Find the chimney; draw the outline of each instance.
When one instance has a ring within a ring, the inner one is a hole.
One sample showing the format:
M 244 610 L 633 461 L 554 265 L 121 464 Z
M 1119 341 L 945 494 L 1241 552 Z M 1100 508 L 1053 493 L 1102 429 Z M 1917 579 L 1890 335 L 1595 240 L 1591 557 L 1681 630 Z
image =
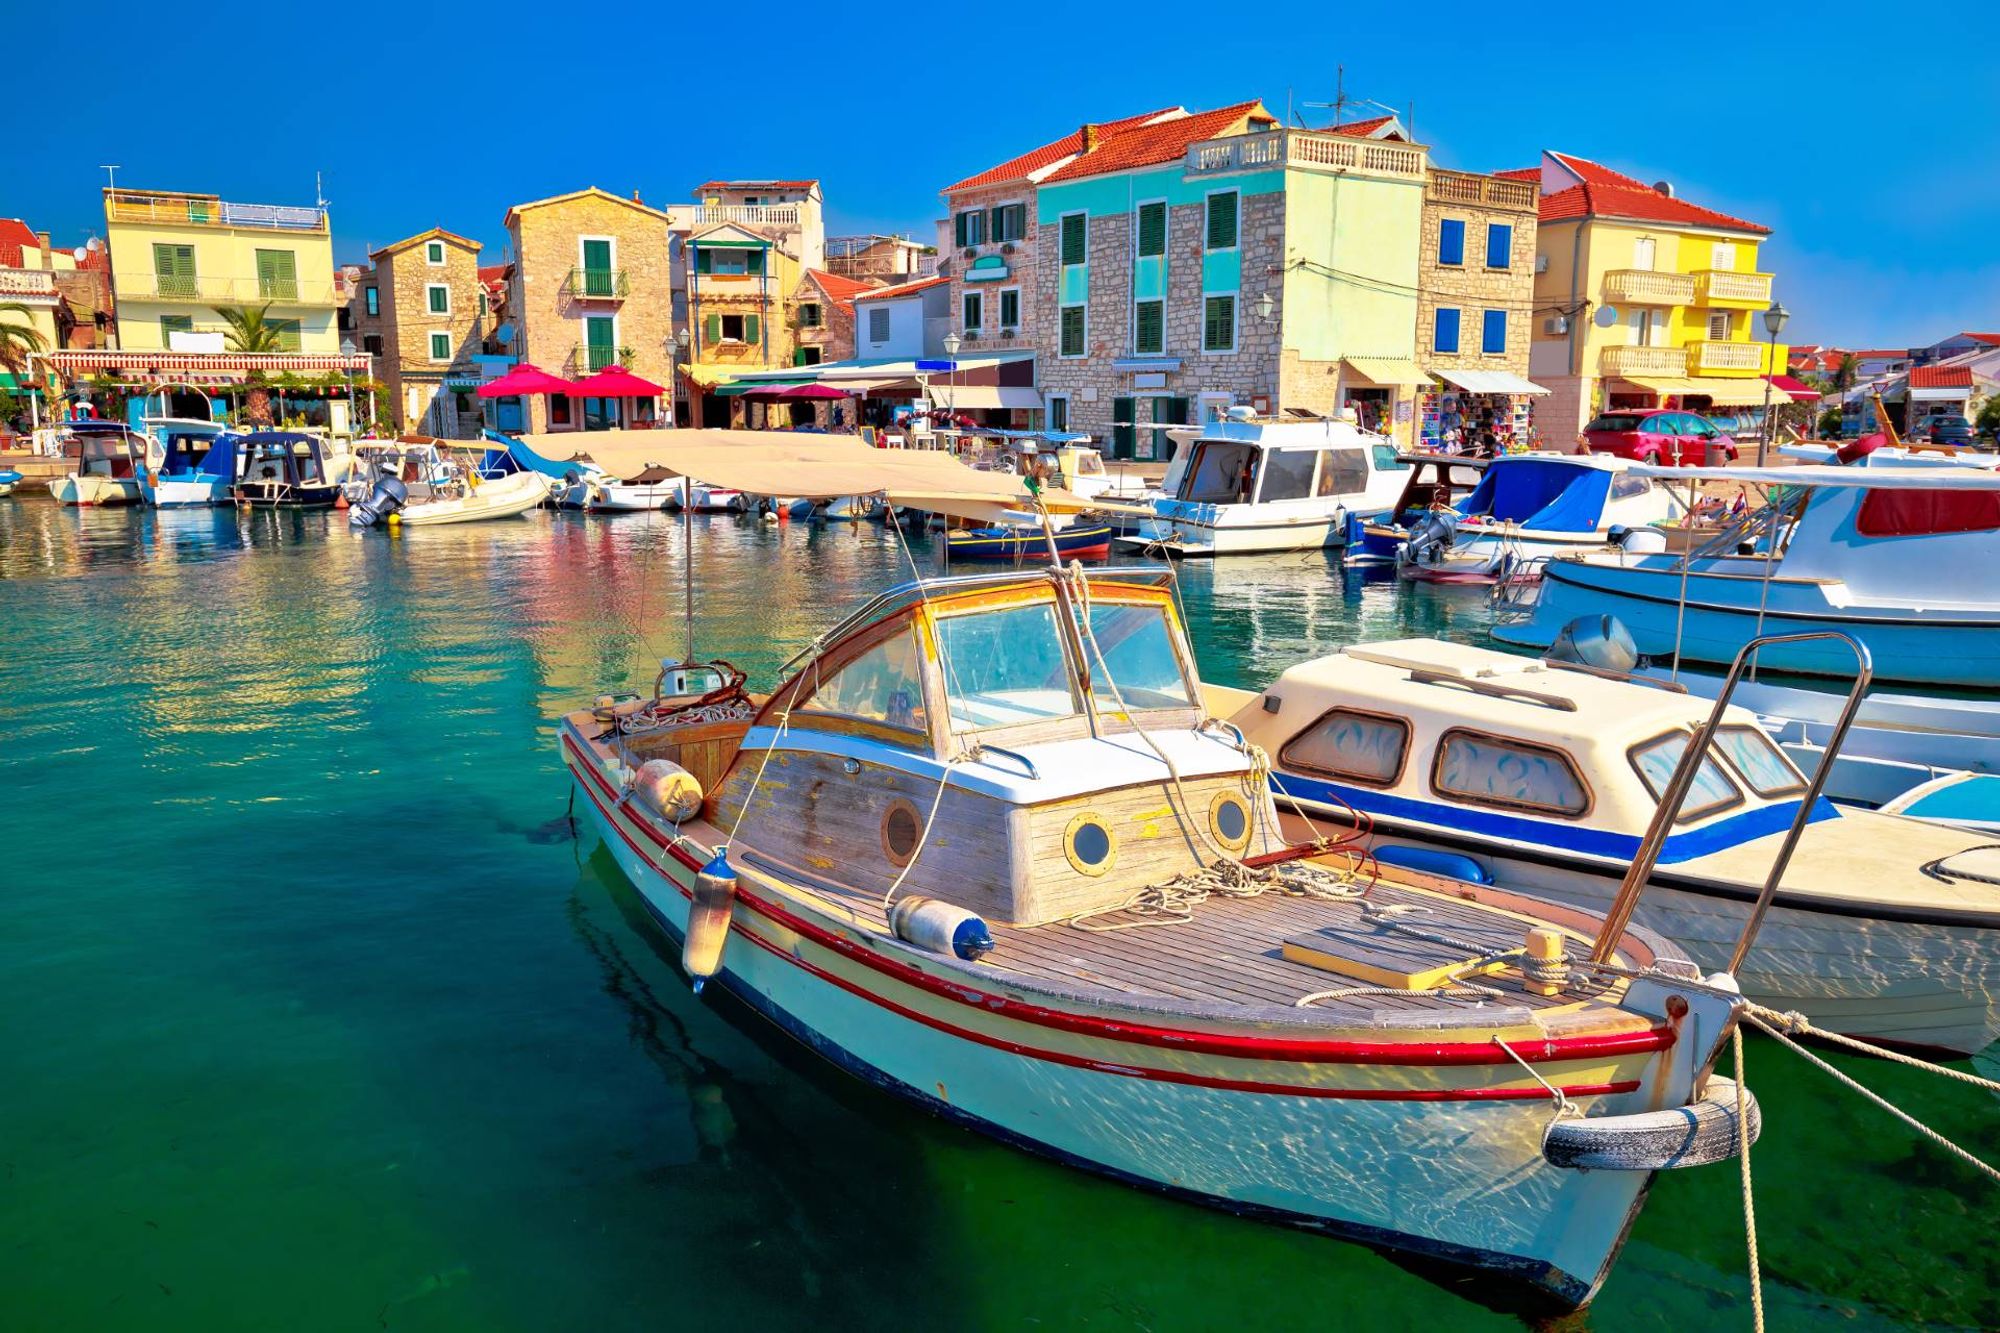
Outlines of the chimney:
M 1095 150 L 1098 145 L 1098 127 L 1094 124 L 1085 122 L 1080 128 L 1081 152 L 1087 154 Z
M 632 202 L 638 203 L 642 202 L 639 190 L 635 187 L 631 194 Z

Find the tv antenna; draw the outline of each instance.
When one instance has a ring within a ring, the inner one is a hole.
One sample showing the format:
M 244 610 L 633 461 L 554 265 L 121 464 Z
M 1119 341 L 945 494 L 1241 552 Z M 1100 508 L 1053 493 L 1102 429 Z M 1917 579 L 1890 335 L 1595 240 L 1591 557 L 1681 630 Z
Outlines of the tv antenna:
M 1398 114 L 1394 108 L 1373 99 L 1354 97 L 1346 94 L 1344 87 L 1344 65 L 1337 65 L 1336 97 L 1332 102 L 1306 102 L 1301 105 L 1308 109 L 1331 109 L 1334 113 L 1333 128 L 1345 123 L 1345 116 L 1350 108 L 1361 107 L 1374 108 L 1393 117 Z
M 107 170 L 108 184 L 108 188 L 115 190 L 115 171 L 120 168 L 123 164 L 100 164 L 100 169 Z

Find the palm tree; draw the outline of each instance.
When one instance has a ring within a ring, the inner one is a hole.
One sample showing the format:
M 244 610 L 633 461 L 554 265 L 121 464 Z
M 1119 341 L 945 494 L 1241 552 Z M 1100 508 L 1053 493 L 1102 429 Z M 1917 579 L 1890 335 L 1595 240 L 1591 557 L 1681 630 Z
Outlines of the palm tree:
M 18 379 L 25 379 L 28 355 L 46 350 L 48 341 L 26 321 L 32 321 L 32 313 L 29 307 L 19 303 L 0 303 L 0 365 Z M 7 316 L 17 316 L 24 322 L 18 323 L 8 322 Z
M 212 308 L 227 327 L 225 338 L 230 349 L 240 353 L 260 354 L 284 351 L 281 330 L 267 319 L 271 302 L 257 308 Z M 259 372 L 253 372 L 249 378 L 244 414 L 254 423 L 269 426 L 272 421 L 269 392 Z

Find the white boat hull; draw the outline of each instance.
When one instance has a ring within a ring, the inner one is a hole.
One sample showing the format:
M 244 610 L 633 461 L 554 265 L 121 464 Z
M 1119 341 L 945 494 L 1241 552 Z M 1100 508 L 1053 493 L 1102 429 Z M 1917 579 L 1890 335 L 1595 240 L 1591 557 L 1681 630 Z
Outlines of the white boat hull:
M 522 472 L 481 482 L 477 489 L 458 499 L 429 501 L 407 507 L 398 514 L 403 527 L 419 527 L 518 517 L 541 504 L 549 489 L 549 480 L 538 473 Z
M 231 485 L 230 479 L 216 477 L 200 478 L 179 480 L 164 479 L 155 481 L 152 487 L 152 505 L 161 508 L 210 506 L 229 501 Z
M 67 506 L 111 506 L 140 504 L 142 499 L 139 483 L 135 478 L 115 478 L 87 475 L 70 474 L 50 483 L 50 489 L 58 503 Z
M 1301 1096 L 1244 1088 L 1281 1074 L 1267 1059 L 1223 1060 L 1229 1079 L 1199 1077 L 1194 1070 L 1219 1066 L 1201 1055 L 1184 1056 L 1185 1074 L 1140 1077 L 1126 1044 L 1009 1018 L 995 1006 L 885 979 L 861 956 L 877 954 L 865 935 L 843 936 L 771 902 L 759 904 L 756 878 L 746 874 L 717 982 L 842 1069 L 962 1124 L 1074 1165 L 1241 1214 L 1314 1228 L 1402 1251 L 1502 1272 L 1577 1304 L 1595 1292 L 1651 1178 L 1643 1172 L 1565 1170 L 1548 1165 L 1540 1150 L 1552 1109 L 1540 1095 L 1471 1100 L 1413 1088 L 1410 1079 L 1436 1083 L 1439 1071 L 1341 1065 L 1337 1077 L 1367 1085 Z M 670 935 L 685 934 L 694 870 L 612 796 L 597 770 L 565 740 L 565 757 L 604 844 Z M 1577 1099 L 1589 1112 L 1658 1109 L 1587 1093 Z
M 1191 558 L 1313 550 L 1345 545 L 1348 523 L 1345 509 L 1332 514 L 1323 513 L 1287 519 L 1267 517 L 1254 522 L 1204 522 L 1187 519 L 1154 519 L 1141 522 L 1136 534 L 1118 539 L 1121 547 Z

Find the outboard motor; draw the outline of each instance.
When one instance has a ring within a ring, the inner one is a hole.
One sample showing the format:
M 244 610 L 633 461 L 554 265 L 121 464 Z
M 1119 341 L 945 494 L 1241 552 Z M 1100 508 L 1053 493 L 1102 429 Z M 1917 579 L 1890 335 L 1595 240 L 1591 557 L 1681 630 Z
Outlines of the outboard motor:
M 1640 656 L 1630 632 L 1617 617 L 1610 615 L 1585 615 L 1571 621 L 1557 634 L 1546 655 L 1550 660 L 1573 663 L 1620 675 L 1628 675 L 1639 666 Z
M 1438 563 L 1453 544 L 1459 524 L 1459 515 L 1453 510 L 1430 511 L 1412 525 L 1403 548 L 1403 557 L 1407 562 L 1421 565 Z
M 408 500 L 408 487 L 399 477 L 386 475 L 378 478 L 368 496 L 363 500 L 353 503 L 349 512 L 350 525 L 357 528 L 367 528 L 400 511 Z

